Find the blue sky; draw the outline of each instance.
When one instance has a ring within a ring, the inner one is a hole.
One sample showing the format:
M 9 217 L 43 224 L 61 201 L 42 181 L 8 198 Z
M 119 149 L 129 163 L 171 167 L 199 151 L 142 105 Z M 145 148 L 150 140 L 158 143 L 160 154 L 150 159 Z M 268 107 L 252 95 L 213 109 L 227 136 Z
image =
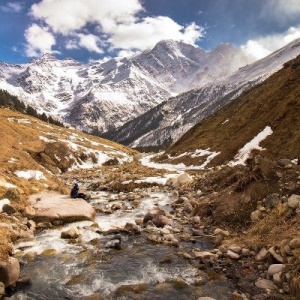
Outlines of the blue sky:
M 12 63 L 25 63 L 46 53 L 51 53 L 61 60 L 67 56 L 86 63 L 92 60 L 99 60 L 109 57 L 124 56 L 153 47 L 160 39 L 172 39 L 184 41 L 198 46 L 209 51 L 221 43 L 231 43 L 257 58 L 263 57 L 281 47 L 296 38 L 300 38 L 300 0 L 22 0 L 18 1 L 0 0 L 0 61 Z

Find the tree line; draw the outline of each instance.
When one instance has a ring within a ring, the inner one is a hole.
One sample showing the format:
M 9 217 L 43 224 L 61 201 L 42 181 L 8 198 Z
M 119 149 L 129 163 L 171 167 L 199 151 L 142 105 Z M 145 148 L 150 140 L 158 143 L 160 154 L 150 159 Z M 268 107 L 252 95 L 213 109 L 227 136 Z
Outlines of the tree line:
M 0 89 L 0 107 L 5 108 L 7 108 L 35 117 L 43 121 L 59 126 L 64 127 L 63 123 L 59 121 L 54 119 L 50 116 L 48 116 L 44 113 L 40 114 L 31 106 L 30 105 L 26 105 L 15 96 L 11 95 L 7 91 Z

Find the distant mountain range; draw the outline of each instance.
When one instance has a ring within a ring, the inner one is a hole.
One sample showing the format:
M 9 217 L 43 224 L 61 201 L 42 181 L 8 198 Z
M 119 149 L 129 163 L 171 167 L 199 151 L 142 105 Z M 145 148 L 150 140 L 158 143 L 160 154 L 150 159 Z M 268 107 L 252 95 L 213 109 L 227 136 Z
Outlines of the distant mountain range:
M 300 39 L 298 39 L 279 50 L 273 53 L 265 58 L 243 67 L 232 74 L 218 78 L 203 86 L 180 94 L 172 98 L 153 108 L 144 114 L 116 129 L 108 132 L 103 136 L 105 137 L 135 148 L 148 149 L 167 147 L 204 118 L 210 115 L 229 102 L 250 88 L 259 84 L 275 72 L 282 68 L 285 63 L 300 54 Z
M 94 62 L 84 65 L 70 58 L 59 60 L 48 54 L 33 60 L 29 64 L 18 65 L 8 64 L 4 62 L 0 63 L 0 88 L 16 96 L 21 100 L 37 109 L 39 113 L 45 113 L 59 119 L 72 126 L 85 131 L 102 133 L 119 127 L 153 108 L 172 97 L 195 88 L 199 88 L 220 78 L 228 76 L 251 61 L 242 51 L 229 44 L 222 44 L 210 52 L 206 52 L 201 49 L 185 43 L 167 40 L 159 42 L 153 49 L 141 53 L 130 58 L 117 58 L 102 62 Z

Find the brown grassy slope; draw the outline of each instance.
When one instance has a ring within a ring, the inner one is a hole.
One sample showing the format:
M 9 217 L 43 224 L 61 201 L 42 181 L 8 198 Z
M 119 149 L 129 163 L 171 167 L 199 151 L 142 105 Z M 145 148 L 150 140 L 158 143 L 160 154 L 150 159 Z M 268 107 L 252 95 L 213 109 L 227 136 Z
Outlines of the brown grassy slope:
M 205 119 L 190 130 L 167 150 L 168 153 L 174 156 L 187 151 L 193 151 L 197 149 L 205 149 L 209 148 L 214 151 L 222 151 L 211 163 L 210 166 L 213 166 L 226 163 L 234 158 L 234 157 L 241 148 L 267 126 L 271 126 L 273 134 L 265 139 L 260 145 L 267 150 L 261 153 L 270 158 L 287 158 L 294 159 L 300 157 L 300 55 L 297 58 L 285 64 L 284 68 L 273 75 L 260 85 L 243 94 L 232 102 L 211 116 Z M 182 162 L 196 164 L 197 162 L 184 157 Z
M 71 140 L 74 135 L 76 138 L 76 144 L 95 150 L 104 151 L 111 149 L 106 147 L 110 147 L 133 156 L 136 152 L 124 146 L 96 137 L 88 135 L 72 129 L 64 128 L 49 124 L 32 117 L 6 109 L 0 109 L 0 128 L 1 136 L 0 167 L 0 191 L 0 198 L 4 194 L 7 189 L 2 182 L 16 185 L 21 193 L 27 195 L 50 186 L 59 188 L 60 184 L 57 180 L 55 175 L 59 174 L 58 168 L 63 171 L 69 167 L 74 159 L 84 159 L 84 154 L 79 149 L 78 151 L 70 149 L 64 141 Z M 28 180 L 17 177 L 14 172 L 17 170 L 38 170 L 43 172 L 47 179 L 38 181 L 33 179 Z M 46 142 L 40 139 L 40 135 L 44 137 L 55 142 Z M 9 160 L 13 158 L 13 163 Z M 114 156 L 118 157 L 117 152 Z M 72 159 L 68 159 L 71 155 Z M 52 173 L 46 172 L 51 171 Z

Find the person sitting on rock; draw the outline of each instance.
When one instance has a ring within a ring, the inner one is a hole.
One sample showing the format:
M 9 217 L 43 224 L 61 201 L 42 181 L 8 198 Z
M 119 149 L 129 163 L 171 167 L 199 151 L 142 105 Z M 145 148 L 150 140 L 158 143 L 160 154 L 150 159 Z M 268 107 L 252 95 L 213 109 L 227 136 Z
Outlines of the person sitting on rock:
M 78 197 L 79 187 L 77 183 L 76 182 L 71 190 L 71 193 L 70 194 L 72 198 L 76 198 Z

